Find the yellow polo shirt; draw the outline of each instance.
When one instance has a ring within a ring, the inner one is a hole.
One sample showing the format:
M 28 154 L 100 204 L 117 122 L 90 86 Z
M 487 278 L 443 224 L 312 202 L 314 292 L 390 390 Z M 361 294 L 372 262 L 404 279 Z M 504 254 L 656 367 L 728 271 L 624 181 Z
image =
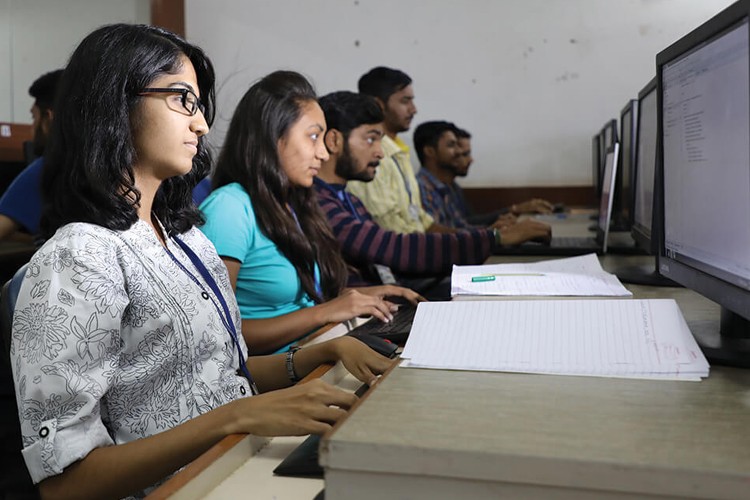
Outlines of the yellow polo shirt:
M 381 227 L 396 232 L 403 233 L 424 232 L 433 224 L 433 218 L 423 209 L 418 183 L 410 159 L 408 146 L 397 137 L 395 141 L 388 136 L 384 136 L 382 142 L 384 157 L 380 162 L 375 177 L 371 182 L 351 181 L 347 183 L 347 190 L 361 199 L 363 203 L 373 218 Z

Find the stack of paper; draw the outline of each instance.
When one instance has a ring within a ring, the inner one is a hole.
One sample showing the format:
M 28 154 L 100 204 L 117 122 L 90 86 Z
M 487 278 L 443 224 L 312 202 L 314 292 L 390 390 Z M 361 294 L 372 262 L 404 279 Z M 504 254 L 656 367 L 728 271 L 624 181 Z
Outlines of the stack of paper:
M 462 295 L 499 296 L 632 296 L 631 292 L 626 289 L 615 276 L 603 270 L 595 254 L 530 263 L 482 265 L 476 266 L 453 266 L 451 281 L 451 293 L 453 297 Z
M 696 343 L 675 301 L 671 299 L 651 300 L 582 300 L 426 302 L 419 305 L 408 341 L 402 354 L 407 366 L 421 368 L 537 373 L 686 380 L 697 380 L 708 375 L 709 365 Z

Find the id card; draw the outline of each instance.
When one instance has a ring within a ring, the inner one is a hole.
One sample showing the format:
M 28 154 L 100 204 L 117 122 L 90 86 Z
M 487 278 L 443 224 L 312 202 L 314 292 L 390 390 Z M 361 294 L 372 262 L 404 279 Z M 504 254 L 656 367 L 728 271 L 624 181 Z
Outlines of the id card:
M 410 204 L 408 209 L 410 217 L 414 220 L 418 222 L 420 221 L 420 213 L 419 209 L 416 205 L 412 204 Z
M 379 276 L 382 283 L 387 285 L 389 284 L 394 285 L 398 284 L 393 274 L 391 269 L 387 266 L 378 264 L 373 264 Z

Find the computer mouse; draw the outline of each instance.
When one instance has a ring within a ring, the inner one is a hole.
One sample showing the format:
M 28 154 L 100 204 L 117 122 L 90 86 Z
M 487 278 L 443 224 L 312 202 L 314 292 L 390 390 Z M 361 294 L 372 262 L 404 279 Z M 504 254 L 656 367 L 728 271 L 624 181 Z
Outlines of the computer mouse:
M 398 348 L 398 345 L 390 341 L 374 335 L 373 335 L 354 332 L 347 334 L 359 340 L 367 345 L 372 349 L 382 355 L 391 358 L 395 356 Z
M 557 203 L 553 205 L 552 212 L 555 213 L 562 213 L 566 211 L 566 206 L 562 203 Z

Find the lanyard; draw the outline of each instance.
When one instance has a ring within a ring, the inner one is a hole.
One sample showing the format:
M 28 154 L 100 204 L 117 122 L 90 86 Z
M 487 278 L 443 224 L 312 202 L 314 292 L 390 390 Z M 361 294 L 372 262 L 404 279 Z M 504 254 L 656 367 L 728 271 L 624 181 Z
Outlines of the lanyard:
M 319 298 L 322 300 L 323 296 L 321 282 L 319 267 L 318 267 L 317 262 L 314 266 L 314 280 L 315 290 Z M 290 211 L 293 217 L 300 232 L 304 235 L 301 225 L 295 211 L 291 206 L 292 205 L 287 204 L 287 207 Z
M 410 205 L 413 205 L 412 198 L 412 194 L 411 187 L 402 169 L 394 155 L 392 158 L 403 180 L 404 185 L 408 195 Z
M 240 361 L 240 369 L 248 381 L 253 395 L 259 394 L 258 389 L 247 367 L 245 358 L 243 354 L 236 329 L 227 304 L 213 277 L 197 255 L 193 251 L 189 246 L 178 237 L 174 235 L 173 239 L 188 257 L 211 289 L 221 305 L 223 313 L 216 304 L 212 301 L 225 327 L 229 332 L 234 344 L 237 349 Z M 205 292 L 204 287 L 192 273 L 165 247 L 167 252 L 175 263 Z

